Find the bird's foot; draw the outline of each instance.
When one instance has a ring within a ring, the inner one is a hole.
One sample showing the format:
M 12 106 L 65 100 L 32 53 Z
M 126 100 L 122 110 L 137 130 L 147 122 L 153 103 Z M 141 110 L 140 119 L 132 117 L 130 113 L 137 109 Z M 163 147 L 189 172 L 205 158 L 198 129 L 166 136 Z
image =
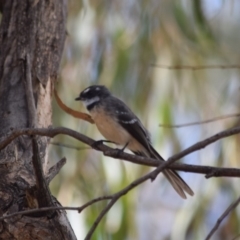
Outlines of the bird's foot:
M 123 153 L 127 146 L 128 146 L 129 142 L 128 142 L 123 146 L 124 147 L 120 149 L 116 149 L 116 156 L 115 154 L 116 158 L 119 158 L 122 153 Z
M 115 144 L 117 143 L 107 140 L 100 140 L 96 141 L 92 144 L 91 145 L 92 148 L 95 149 L 99 150 L 99 146 L 103 144 L 104 143 L 111 143 Z

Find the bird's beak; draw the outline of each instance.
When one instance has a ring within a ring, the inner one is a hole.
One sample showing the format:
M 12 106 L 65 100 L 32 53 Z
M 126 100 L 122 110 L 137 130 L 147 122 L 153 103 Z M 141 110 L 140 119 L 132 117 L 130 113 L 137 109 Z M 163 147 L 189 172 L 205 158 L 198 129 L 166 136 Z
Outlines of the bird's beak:
M 80 96 L 74 99 L 77 101 L 82 101 L 83 100 Z

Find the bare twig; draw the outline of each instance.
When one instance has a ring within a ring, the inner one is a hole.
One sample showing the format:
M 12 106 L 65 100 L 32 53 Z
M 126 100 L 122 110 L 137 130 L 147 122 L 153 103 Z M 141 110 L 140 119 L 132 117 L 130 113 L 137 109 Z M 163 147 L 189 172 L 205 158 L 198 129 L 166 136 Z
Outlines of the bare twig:
M 236 128 L 231 128 L 227 130 L 222 131 L 206 139 L 195 144 L 194 144 L 188 148 L 177 154 L 172 157 L 171 158 L 175 159 L 172 161 L 174 161 L 183 157 L 193 152 L 201 149 L 204 148 L 209 145 L 223 138 L 228 137 L 232 135 L 235 135 L 240 133 L 240 127 L 234 127 Z
M 86 240 L 90 240 L 96 228 L 100 222 L 101 220 L 119 198 L 126 194 L 131 190 L 140 184 L 149 179 L 154 180 L 158 174 L 164 170 L 166 168 L 172 163 L 179 159 L 175 156 L 179 155 L 181 155 L 179 154 L 178 154 L 171 157 L 166 161 L 158 165 L 158 167 L 153 171 L 139 178 L 133 182 L 125 188 L 118 192 L 111 200 L 99 215 L 92 226 L 87 235 L 85 239 Z
M 174 163 L 169 166 L 167 166 L 167 168 L 180 171 L 195 173 L 202 174 L 206 174 L 205 178 L 218 177 L 240 177 L 240 169 L 236 168 L 221 168 L 209 166 L 196 165 L 184 164 L 178 163 Z
M 49 169 L 47 174 L 46 181 L 48 185 L 49 185 L 49 184 L 52 180 L 59 172 L 61 169 L 66 163 L 66 159 L 65 157 L 60 160 L 53 166 Z
M 228 207 L 223 213 L 217 221 L 215 225 L 205 239 L 205 240 L 209 240 L 213 235 L 216 231 L 220 225 L 222 221 L 226 218 L 228 214 L 236 208 L 240 202 L 240 195 L 239 198 Z
M 39 207 L 48 207 L 53 205 L 52 200 L 49 188 L 47 183 L 45 179 L 41 163 L 41 161 L 38 144 L 35 135 L 32 139 L 32 145 L 33 153 L 32 160 L 33 166 L 35 173 L 36 179 L 37 195 L 37 199 Z
M 96 228 L 100 222 L 101 220 L 105 215 L 111 208 L 117 200 L 126 194 L 131 190 L 145 181 L 152 178 L 152 175 L 157 173 L 158 169 L 155 169 L 155 170 L 141 177 L 134 181 L 129 185 L 120 191 L 113 195 L 112 194 L 112 198 L 105 208 L 103 209 L 95 221 L 84 240 L 90 240 Z
M 240 115 L 240 113 L 236 113 L 234 114 L 229 114 L 213 118 L 201 121 L 198 121 L 189 123 L 173 125 L 165 124 L 159 124 L 160 127 L 169 128 L 178 128 L 190 126 L 205 124 L 212 122 L 213 122 L 229 118 L 235 117 L 239 117 Z
M 201 65 L 196 66 L 190 65 L 171 65 L 157 64 L 153 63 L 149 65 L 152 67 L 155 67 L 164 69 L 173 70 L 192 70 L 192 71 L 208 69 L 239 69 L 240 67 L 240 65 L 238 64 L 220 65 Z
M 154 180 L 159 173 L 161 172 L 168 166 L 172 163 L 177 160 L 176 158 L 172 157 L 167 160 L 167 161 L 160 164 L 159 165 L 155 170 L 149 173 L 144 176 L 139 178 L 133 182 L 128 186 L 116 194 L 116 195 L 108 204 L 103 210 L 98 217 L 91 228 L 86 237 L 85 240 L 90 240 L 94 231 L 101 220 L 104 216 L 114 204 L 118 199 L 140 184 L 149 179 Z
M 108 200 L 112 198 L 112 196 L 104 196 L 93 199 L 82 206 L 80 207 L 61 207 L 63 206 L 45 207 L 39 208 L 26 210 L 17 212 L 0 217 L 0 221 L 11 218 L 16 216 L 23 215 L 28 215 L 34 213 L 44 212 L 52 210 L 74 210 L 79 212 L 79 213 L 89 206 L 97 202 L 105 200 Z

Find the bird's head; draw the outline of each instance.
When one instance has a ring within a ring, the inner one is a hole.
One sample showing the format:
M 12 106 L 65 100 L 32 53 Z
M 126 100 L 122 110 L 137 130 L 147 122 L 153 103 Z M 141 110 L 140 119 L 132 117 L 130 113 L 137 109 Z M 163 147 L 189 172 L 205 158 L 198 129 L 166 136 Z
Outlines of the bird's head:
M 80 94 L 75 100 L 78 101 L 82 101 L 85 106 L 88 110 L 103 99 L 111 95 L 110 91 L 104 86 L 102 85 L 92 85 L 83 90 Z

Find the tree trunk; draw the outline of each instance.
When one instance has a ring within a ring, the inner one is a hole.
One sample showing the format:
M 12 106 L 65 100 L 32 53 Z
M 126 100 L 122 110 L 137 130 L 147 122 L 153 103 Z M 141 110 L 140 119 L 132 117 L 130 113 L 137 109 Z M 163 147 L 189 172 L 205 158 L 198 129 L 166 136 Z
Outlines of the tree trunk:
M 51 107 L 52 90 L 58 71 L 66 34 L 65 28 L 67 5 L 64 0 L 0 0 L 0 9 L 2 13 L 2 19 L 0 27 L 0 141 L 6 137 L 13 129 L 32 127 L 47 127 L 51 126 L 52 105 Z M 22 136 L 11 142 L 5 149 L 0 150 L 0 171 L 1 175 L 0 188 L 0 214 L 3 215 L 31 208 L 54 206 L 59 205 L 51 195 L 46 182 L 42 177 L 48 174 L 47 148 L 49 139 L 45 137 L 34 137 Z M 10 218 L 0 222 L 0 239 L 45 239 L 66 239 L 70 240 L 76 238 L 68 221 L 64 211 L 50 212 Z

